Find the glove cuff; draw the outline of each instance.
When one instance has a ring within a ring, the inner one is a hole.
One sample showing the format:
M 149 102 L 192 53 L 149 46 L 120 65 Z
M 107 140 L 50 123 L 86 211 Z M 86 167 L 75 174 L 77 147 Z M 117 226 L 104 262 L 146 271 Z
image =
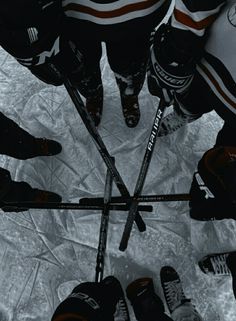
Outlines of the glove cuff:
M 51 321 L 90 321 L 89 319 L 85 318 L 85 317 L 78 314 L 72 313 L 63 313 L 65 314 L 55 315 Z

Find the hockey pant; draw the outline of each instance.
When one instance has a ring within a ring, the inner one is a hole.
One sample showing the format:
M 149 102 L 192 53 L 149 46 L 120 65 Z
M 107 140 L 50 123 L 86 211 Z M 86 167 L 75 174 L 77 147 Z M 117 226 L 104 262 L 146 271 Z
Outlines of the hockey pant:
M 211 89 L 197 71 L 188 93 L 185 97 L 181 97 L 181 101 L 183 104 L 185 109 L 191 113 L 196 114 L 204 114 L 210 112 L 214 110 L 224 121 L 224 124 L 222 128 L 219 132 L 216 139 L 216 146 L 222 145 L 227 146 L 236 146 L 236 137 L 235 133 L 236 127 L 236 115 L 227 108 L 216 96 Z
M 35 142 L 35 137 L 30 134 L 22 128 L 18 126 L 15 122 L 4 115 L 4 114 L 0 113 L 0 133 L 1 137 L 0 142 L 0 154 L 7 155 L 19 159 L 25 159 L 29 157 L 31 153 L 34 154 Z
M 142 88 L 145 79 L 147 62 L 149 51 L 149 36 L 147 35 L 139 39 L 127 38 L 121 42 L 109 41 L 105 42 L 107 57 L 111 69 L 114 73 L 115 77 L 121 95 L 138 95 Z M 76 47 L 82 56 L 82 65 L 79 73 L 74 75 L 72 80 L 82 95 L 86 98 L 97 96 L 101 90 L 102 84 L 100 65 L 100 61 L 102 56 L 102 42 L 88 35 L 85 36 L 78 33 L 73 41 L 75 43 Z

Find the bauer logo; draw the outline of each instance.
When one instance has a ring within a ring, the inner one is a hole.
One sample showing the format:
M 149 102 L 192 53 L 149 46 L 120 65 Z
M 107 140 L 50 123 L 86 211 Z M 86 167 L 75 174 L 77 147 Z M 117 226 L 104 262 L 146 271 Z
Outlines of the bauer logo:
M 228 19 L 232 26 L 233 25 L 235 28 L 236 26 L 236 4 L 235 4 L 228 10 L 227 15 Z
M 153 149 L 156 137 L 159 126 L 160 120 L 162 115 L 162 111 L 160 109 L 157 114 L 155 119 L 153 128 L 149 139 L 148 146 L 148 150 L 151 151 L 153 150 L 151 149 Z
M 172 87 L 178 88 L 182 88 L 185 84 L 186 80 L 186 77 L 182 78 L 177 78 L 176 75 L 174 79 L 171 74 L 169 74 L 164 70 L 161 67 L 156 61 L 154 64 L 154 66 L 155 70 L 159 78 L 166 84 Z M 188 81 L 188 78 L 187 79 Z

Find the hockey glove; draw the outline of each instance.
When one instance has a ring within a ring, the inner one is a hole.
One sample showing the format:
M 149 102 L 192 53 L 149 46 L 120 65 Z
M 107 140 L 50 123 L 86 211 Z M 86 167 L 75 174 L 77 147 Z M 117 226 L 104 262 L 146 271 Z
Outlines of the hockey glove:
M 0 45 L 21 64 L 28 68 L 34 75 L 44 82 L 55 85 L 61 85 L 63 82 L 63 73 L 68 74 L 78 68 L 78 60 L 71 47 L 63 34 L 65 27 L 65 23 L 64 14 L 61 5 L 61 1 L 57 0 L 53 1 L 47 0 L 25 0 L 23 1 L 13 0 L 9 2 L 5 1 L 1 6 L 0 15 Z M 14 10 L 10 9 L 13 5 Z
M 98 283 L 90 282 L 82 283 L 75 288 L 72 292 L 57 308 L 51 320 L 52 321 L 78 321 L 76 320 L 85 321 L 113 321 L 115 312 L 118 305 L 123 305 L 121 306 L 123 313 L 123 321 L 129 321 L 128 309 L 124 298 L 124 294 L 121 286 L 119 281 L 113 276 L 110 276 L 105 278 L 102 282 Z
M 190 191 L 191 199 L 190 204 L 190 216 L 197 220 L 219 220 L 229 218 L 236 219 L 236 147 L 224 146 L 213 148 L 207 151 L 199 162 L 198 165 L 198 172 L 194 173 L 193 179 Z
M 190 32 L 182 31 L 182 32 L 166 24 L 162 24 L 151 37 L 150 58 L 147 76 L 149 90 L 152 95 L 162 97 L 164 92 L 164 98 L 171 101 L 174 94 L 182 94 L 186 92 L 192 81 L 195 69 L 195 57 L 188 45 L 189 42 L 193 43 L 196 37 Z M 165 96 L 167 91 L 168 97 Z

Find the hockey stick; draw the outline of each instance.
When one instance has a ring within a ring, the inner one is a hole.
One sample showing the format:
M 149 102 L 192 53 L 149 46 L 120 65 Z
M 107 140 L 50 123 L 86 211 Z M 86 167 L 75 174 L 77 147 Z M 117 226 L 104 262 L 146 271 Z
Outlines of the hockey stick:
M 112 183 L 113 181 L 112 176 L 109 170 L 107 170 L 105 188 L 103 202 L 104 200 L 104 207 L 102 211 L 100 226 L 99 239 L 99 241 L 97 253 L 96 265 L 95 282 L 101 282 L 103 278 L 104 266 L 105 253 L 106 249 L 107 235 L 109 219 L 109 203 L 111 199 L 112 191 Z M 115 162 L 115 158 L 112 158 L 114 163 Z
M 119 173 L 115 165 L 111 162 L 111 157 L 105 145 L 94 124 L 84 105 L 82 100 L 77 90 L 71 83 L 69 79 L 65 79 L 64 82 L 65 87 L 75 106 L 82 120 L 88 131 L 92 137 L 99 152 L 105 163 L 107 167 L 110 171 L 116 184 L 118 189 L 122 196 L 131 196 Z M 135 221 L 140 231 L 146 231 L 146 226 L 139 213 L 138 212 L 135 218 Z
M 190 194 L 186 193 L 181 193 L 183 194 L 172 194 L 152 195 L 141 195 L 136 198 L 139 203 L 142 202 L 165 202 L 186 201 L 190 201 L 191 199 Z M 84 205 L 102 205 L 103 203 L 103 198 L 81 198 L 79 202 L 79 204 Z M 111 198 L 110 204 L 120 204 L 130 202 L 133 200 L 133 197 L 128 197 L 116 196 Z
M 74 203 L 59 203 L 47 202 L 43 203 L 31 202 L 0 202 L 0 208 L 5 211 L 8 212 L 14 212 L 25 211 L 31 209 L 45 209 L 68 210 L 103 210 L 104 206 L 103 204 L 84 204 Z M 128 211 L 129 209 L 129 205 L 113 204 L 108 204 L 109 210 L 120 211 Z M 139 206 L 139 210 L 142 211 L 148 212 L 152 212 L 152 206 Z
M 113 178 L 111 173 L 108 169 L 107 171 L 106 180 L 103 202 L 104 200 L 104 208 L 102 212 L 100 227 L 99 240 L 97 256 L 96 265 L 95 282 L 101 282 L 103 278 L 104 268 L 104 264 L 106 248 L 107 240 L 107 236 L 109 220 L 109 204 L 111 199 Z M 122 314 L 122 320 L 126 321 L 130 321 L 130 319 L 128 307 L 125 298 L 124 293 L 122 293 L 117 304 Z M 113 156 L 112 160 L 114 164 L 115 160 Z
M 151 132 L 149 138 L 145 153 L 136 184 L 135 188 L 134 193 L 133 199 L 131 203 L 127 219 L 120 243 L 119 250 L 123 252 L 127 248 L 134 220 L 135 220 L 138 204 L 138 198 L 141 194 L 146 177 L 147 172 L 150 164 L 157 136 L 160 126 L 162 118 L 164 112 L 166 107 L 166 103 L 164 98 L 160 98 L 160 100 L 154 120 Z

